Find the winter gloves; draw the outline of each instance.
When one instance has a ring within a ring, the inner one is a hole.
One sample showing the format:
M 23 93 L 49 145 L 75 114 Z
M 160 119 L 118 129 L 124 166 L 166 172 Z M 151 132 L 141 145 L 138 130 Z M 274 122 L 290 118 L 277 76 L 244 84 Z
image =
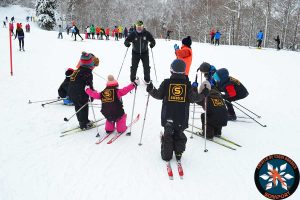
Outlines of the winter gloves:
M 150 43 L 149 47 L 150 45 L 150 48 L 153 48 L 155 45 L 155 43 Z
M 140 83 L 140 80 L 137 78 L 133 83 L 137 89 L 137 87 Z
M 152 91 L 154 87 L 152 81 L 147 85 L 146 91 L 148 92 Z
M 192 85 L 192 87 L 197 88 L 198 88 L 198 82 L 193 82 Z
M 131 42 L 126 41 L 125 40 L 124 45 L 129 48 L 131 44 L 129 43 Z
M 176 43 L 174 46 L 174 49 L 175 51 L 179 49 L 179 47 Z

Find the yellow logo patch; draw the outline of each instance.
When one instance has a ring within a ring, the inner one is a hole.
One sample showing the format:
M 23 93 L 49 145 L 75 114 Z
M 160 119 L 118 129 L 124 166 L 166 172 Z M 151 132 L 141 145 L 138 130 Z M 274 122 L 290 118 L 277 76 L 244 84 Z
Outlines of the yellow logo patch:
M 211 98 L 214 108 L 215 107 L 223 106 L 224 104 L 223 100 L 216 98 Z
M 168 101 L 183 102 L 187 101 L 186 100 L 186 85 L 184 84 L 170 84 L 169 87 L 169 94 Z
M 102 102 L 102 103 L 106 103 L 113 102 L 114 100 L 114 89 L 105 89 L 102 94 L 103 95 Z

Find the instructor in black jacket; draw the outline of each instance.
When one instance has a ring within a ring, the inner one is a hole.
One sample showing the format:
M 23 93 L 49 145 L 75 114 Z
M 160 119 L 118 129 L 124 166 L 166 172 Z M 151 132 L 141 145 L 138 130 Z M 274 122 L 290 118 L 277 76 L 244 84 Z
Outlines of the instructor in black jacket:
M 150 83 L 150 72 L 149 59 L 148 42 L 150 42 L 150 48 L 153 48 L 156 44 L 154 39 L 151 33 L 146 30 L 143 26 L 143 22 L 139 20 L 136 24 L 136 29 L 131 33 L 129 35 L 126 39 L 124 43 L 125 47 L 130 47 L 131 43 L 133 44 L 132 51 L 132 62 L 130 78 L 132 82 L 136 80 L 136 76 L 138 65 L 140 60 L 142 60 L 144 71 L 144 79 L 146 83 Z

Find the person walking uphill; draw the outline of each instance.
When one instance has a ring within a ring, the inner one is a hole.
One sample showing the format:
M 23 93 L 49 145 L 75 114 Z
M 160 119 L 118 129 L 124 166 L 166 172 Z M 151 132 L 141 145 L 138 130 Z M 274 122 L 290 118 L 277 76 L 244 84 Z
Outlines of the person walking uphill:
M 80 128 L 83 130 L 91 128 L 93 125 L 89 119 L 88 120 L 89 106 L 88 108 L 89 97 L 85 92 L 85 87 L 88 86 L 92 89 L 93 89 L 93 76 L 92 71 L 95 67 L 99 65 L 99 59 L 92 54 L 90 53 L 82 52 L 78 69 L 73 72 L 70 78 L 70 81 L 68 91 L 69 96 L 71 100 L 74 104 L 77 118 L 79 122 Z M 80 111 L 78 110 L 81 109 Z
M 257 48 L 261 48 L 262 41 L 264 37 L 264 35 L 262 31 L 263 30 L 260 30 L 257 35 L 257 41 L 258 43 Z
M 86 93 L 91 97 L 95 99 L 101 99 L 102 103 L 101 112 L 104 116 L 106 118 L 106 122 L 105 129 L 107 134 L 108 134 L 112 133 L 115 129 L 115 125 L 116 123 L 116 128 L 118 133 L 122 133 L 125 132 L 127 128 L 126 123 L 126 118 L 127 116 L 123 108 L 123 103 L 121 97 L 125 95 L 139 85 L 139 80 L 136 80 L 132 83 L 131 83 L 127 86 L 121 89 L 118 88 L 119 85 L 112 75 L 109 75 L 108 78 L 107 85 L 106 83 L 106 88 L 101 92 L 100 93 L 89 88 L 86 89 Z
M 125 47 L 130 47 L 130 46 L 132 42 L 133 47 L 132 48 L 132 63 L 130 77 L 131 82 L 132 82 L 136 79 L 136 75 L 138 66 L 140 60 L 142 60 L 144 72 L 144 79 L 147 84 L 149 84 L 151 79 L 150 76 L 149 55 L 148 44 L 150 41 L 150 48 L 154 47 L 156 43 L 154 38 L 153 38 L 152 34 L 145 29 L 142 21 L 138 21 L 136 24 L 136 28 L 133 32 L 129 34 L 124 43 Z
M 181 59 L 177 59 L 172 62 L 170 72 L 171 70 L 171 77 L 163 81 L 158 89 L 154 88 L 152 82 L 147 86 L 147 91 L 152 97 L 156 99 L 163 100 L 162 108 L 161 113 L 161 124 L 164 128 L 164 133 L 161 139 L 161 155 L 162 159 L 168 162 L 172 159 L 173 151 L 175 152 L 176 160 L 180 162 L 182 154 L 185 150 L 186 146 L 187 138 L 183 132 L 188 127 L 189 113 L 189 109 L 190 103 L 199 102 L 203 101 L 206 95 L 202 94 L 198 94 L 197 90 L 197 86 L 193 87 L 188 79 L 185 75 L 185 64 Z
M 185 74 L 187 77 L 189 74 L 190 68 L 192 61 L 192 51 L 191 47 L 192 41 L 190 36 L 185 37 L 187 38 L 183 38 L 182 42 L 182 46 L 180 50 L 179 47 L 177 44 L 174 45 L 175 53 L 177 57 L 177 59 L 180 59 L 184 61 L 186 65 Z
M 17 27 L 15 35 L 15 40 L 18 36 L 19 44 L 19 51 L 23 50 L 24 51 L 25 51 L 24 46 L 24 32 L 22 28 L 22 24 L 17 23 Z

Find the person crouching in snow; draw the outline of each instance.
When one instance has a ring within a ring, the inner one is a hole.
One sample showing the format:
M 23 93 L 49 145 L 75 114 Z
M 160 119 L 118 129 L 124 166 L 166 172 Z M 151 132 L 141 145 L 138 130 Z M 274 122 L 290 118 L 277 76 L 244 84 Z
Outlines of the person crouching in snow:
M 92 71 L 95 67 L 99 65 L 99 59 L 92 54 L 90 53 L 82 52 L 82 54 L 80 58 L 80 63 L 79 68 L 74 71 L 71 76 L 69 85 L 68 92 L 70 98 L 73 102 L 75 107 L 76 115 L 79 122 L 80 128 L 83 130 L 93 127 L 93 123 L 88 119 L 89 109 L 88 104 L 89 100 L 89 96 L 85 93 L 85 87 L 88 86 L 93 89 L 93 76 Z
M 182 154 L 185 151 L 187 139 L 183 131 L 188 128 L 189 112 L 189 104 L 191 103 L 203 101 L 206 96 L 202 94 L 198 94 L 197 86 L 193 87 L 185 74 L 185 69 L 186 67 L 185 62 L 179 59 L 177 59 L 172 62 L 170 72 L 171 70 L 171 77 L 163 81 L 158 89 L 154 88 L 152 82 L 147 86 L 147 91 L 152 97 L 156 99 L 163 100 L 161 115 L 161 124 L 164 128 L 164 133 L 161 139 L 161 155 L 162 159 L 168 162 L 172 159 L 173 155 L 173 151 L 175 152 L 176 160 L 180 162 Z
M 125 132 L 127 128 L 126 123 L 126 118 L 127 116 L 123 108 L 123 105 L 121 97 L 125 95 L 132 90 L 136 88 L 139 84 L 139 80 L 137 78 L 135 81 L 131 83 L 127 86 L 121 89 L 118 88 L 119 86 L 118 82 L 116 81 L 112 75 L 109 75 L 106 87 L 102 92 L 98 92 L 89 87 L 85 90 L 87 94 L 91 97 L 95 99 L 99 99 L 102 101 L 102 105 L 101 112 L 106 119 L 105 129 L 107 134 L 108 134 L 112 133 L 115 129 L 115 123 L 118 134 Z
M 204 135 L 205 128 L 206 128 L 207 128 L 206 133 L 207 140 L 208 139 L 213 139 L 214 136 L 219 137 L 221 136 L 222 127 L 227 125 L 228 118 L 227 113 L 227 109 L 219 91 L 215 89 L 211 89 L 211 87 L 210 83 L 206 80 L 201 85 L 199 89 L 199 93 L 208 93 L 207 100 L 206 99 L 206 104 L 205 106 L 205 101 L 203 101 L 198 105 L 201 105 L 206 112 L 207 118 L 207 122 L 206 127 L 205 126 L 205 113 L 201 113 L 201 118 L 203 134 Z
M 60 98 L 64 98 L 63 100 L 63 104 L 66 105 L 74 105 L 72 101 L 69 99 L 68 90 L 70 81 L 70 77 L 74 71 L 72 68 L 68 68 L 65 73 L 65 77 L 66 76 L 64 80 L 60 86 L 58 90 L 58 93 Z

